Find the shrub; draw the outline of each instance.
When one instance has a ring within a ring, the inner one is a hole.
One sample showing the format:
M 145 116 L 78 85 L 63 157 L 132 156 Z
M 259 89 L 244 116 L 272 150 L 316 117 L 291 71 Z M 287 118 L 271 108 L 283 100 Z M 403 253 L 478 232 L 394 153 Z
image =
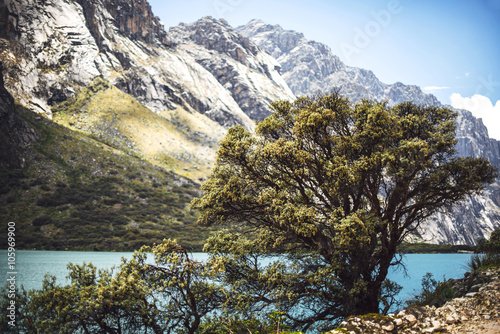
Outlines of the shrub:
M 414 297 L 406 301 L 407 306 L 422 306 L 426 305 L 439 307 L 443 305 L 454 297 L 454 291 L 452 287 L 452 283 L 444 280 L 440 282 L 434 279 L 433 274 L 427 272 L 422 279 L 422 288 L 420 293 L 414 295 Z
M 500 266 L 500 254 L 490 253 L 486 253 L 482 254 L 473 254 L 467 264 L 467 267 L 472 271 L 476 271 L 480 269 L 486 268 L 494 266 Z
M 499 254 L 500 252 L 500 228 L 498 228 L 491 233 L 489 240 L 483 239 L 481 239 L 478 243 L 476 252 L 480 253 Z
M 473 271 L 476 271 L 482 268 L 485 268 L 493 266 L 500 266 L 500 227 L 491 233 L 489 240 L 483 239 L 478 241 L 476 252 L 478 252 L 472 256 L 467 264 L 468 268 Z

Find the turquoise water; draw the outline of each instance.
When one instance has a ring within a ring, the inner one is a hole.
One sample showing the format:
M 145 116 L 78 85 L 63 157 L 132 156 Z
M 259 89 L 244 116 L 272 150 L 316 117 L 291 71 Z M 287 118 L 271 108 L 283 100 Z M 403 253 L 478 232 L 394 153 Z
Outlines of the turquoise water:
M 120 265 L 122 257 L 131 259 L 133 252 L 84 252 L 62 251 L 40 251 L 16 250 L 15 269 L 11 271 L 8 267 L 8 255 L 6 250 L 0 250 L 0 270 L 1 284 L 3 288 L 9 277 L 15 275 L 17 286 L 23 285 L 27 289 L 36 289 L 41 288 L 44 275 L 48 273 L 57 277 L 57 281 L 61 284 L 69 283 L 66 278 L 68 274 L 67 265 L 70 262 L 74 264 L 93 263 L 97 268 L 106 269 Z M 471 255 L 467 254 L 408 254 L 403 259 L 406 269 L 406 273 L 400 269 L 391 270 L 389 278 L 404 287 L 399 296 L 402 299 L 406 299 L 421 288 L 422 277 L 428 272 L 432 273 L 435 279 L 440 280 L 452 278 L 462 278 L 467 269 L 465 265 Z M 208 256 L 203 253 L 194 253 L 193 256 L 198 260 L 205 260 Z
M 467 271 L 466 264 L 469 260 L 472 254 L 409 254 L 404 256 L 403 261 L 406 268 L 406 273 L 400 268 L 393 268 L 387 277 L 396 282 L 403 287 L 399 295 L 400 299 L 405 300 L 414 295 L 412 294 L 419 292 L 421 288 L 422 277 L 429 272 L 433 274 L 435 279 L 439 281 L 446 279 L 452 279 L 463 278 Z

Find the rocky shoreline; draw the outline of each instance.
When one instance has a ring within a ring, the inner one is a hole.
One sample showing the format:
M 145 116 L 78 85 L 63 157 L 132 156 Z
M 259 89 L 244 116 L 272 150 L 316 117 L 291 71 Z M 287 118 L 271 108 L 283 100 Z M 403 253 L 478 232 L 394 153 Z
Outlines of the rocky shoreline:
M 364 333 L 385 334 L 390 333 L 407 334 L 430 333 L 479 334 L 491 334 L 500 333 L 500 268 L 492 268 L 470 273 L 466 273 L 464 279 L 451 280 L 456 297 L 442 306 L 437 308 L 433 306 L 411 307 L 389 316 L 383 316 L 375 314 L 347 318 L 338 328 L 327 333 L 332 334 L 348 333 L 353 334 Z

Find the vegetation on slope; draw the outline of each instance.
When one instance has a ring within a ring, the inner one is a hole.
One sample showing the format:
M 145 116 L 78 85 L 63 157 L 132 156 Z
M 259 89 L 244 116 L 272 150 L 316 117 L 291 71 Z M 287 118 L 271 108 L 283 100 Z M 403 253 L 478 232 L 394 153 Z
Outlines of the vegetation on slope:
M 117 272 L 99 271 L 91 265 L 70 266 L 72 284 L 65 287 L 56 285 L 55 278 L 47 277 L 40 291 L 18 292 L 19 328 L 30 333 L 34 327 L 43 331 L 133 333 L 139 331 L 156 332 L 214 333 L 214 329 L 233 328 L 247 332 L 240 325 L 250 324 L 268 330 L 328 330 L 350 315 L 388 312 L 400 287 L 386 279 L 388 268 L 399 261 L 396 251 L 406 235 L 426 217 L 439 207 L 479 191 L 496 176 L 497 171 L 483 159 L 455 158 L 453 113 L 447 109 L 404 104 L 393 107 L 366 101 L 353 106 L 337 94 L 312 99 L 273 103 L 276 113 L 259 124 L 255 135 L 239 127 L 232 128 L 222 142 L 211 178 L 203 186 L 205 194 L 190 203 L 202 212 L 198 220 L 209 226 L 228 224 L 239 231 L 222 230 L 210 237 L 203 248 L 210 256 L 203 264 L 192 260 L 185 249 L 172 240 L 140 249 L 131 260 L 123 262 Z M 16 191 L 3 186 L 2 199 L 10 211 L 6 217 L 16 217 L 20 231 L 38 239 L 28 242 L 59 249 L 65 246 L 98 249 L 136 248 L 140 244 L 158 242 L 160 237 L 177 238 L 181 244 L 202 242 L 211 232 L 192 225 L 196 216 L 187 206 L 189 200 L 201 194 L 194 183 L 88 137 L 43 119 L 33 122 L 33 114 L 23 111 L 23 115 L 38 131 L 42 140 L 26 154 L 28 169 L 4 177 Z M 267 315 L 278 322 L 266 322 Z M 429 279 L 429 288 L 438 284 Z M 18 210 L 23 202 L 31 205 Z M 413 194 L 408 199 L 400 193 Z M 6 306 L 5 294 L 0 304 Z
M 123 152 L 83 134 L 68 129 L 18 106 L 19 113 L 40 135 L 40 141 L 32 145 L 24 154 L 26 168 L 21 170 L 0 170 L 0 220 L 5 221 L 15 221 L 17 230 L 16 245 L 18 249 L 130 250 L 160 242 L 165 238 L 176 239 L 189 250 L 200 250 L 209 233 L 209 229 L 195 225 L 196 213 L 187 207 L 192 198 L 199 195 L 198 185 L 192 181 L 165 170 L 142 159 Z M 1 238 L 0 248 L 6 248 L 6 238 Z
M 124 151 L 133 153 L 147 160 L 153 164 L 193 179 L 202 179 L 209 175 L 212 164 L 215 160 L 215 153 L 219 142 L 226 132 L 220 125 L 199 113 L 182 109 L 166 110 L 158 114 L 152 112 L 134 99 L 101 78 L 97 78 L 92 84 L 82 90 L 74 97 L 59 105 L 53 107 L 54 121 L 72 129 L 88 134 L 97 140 Z

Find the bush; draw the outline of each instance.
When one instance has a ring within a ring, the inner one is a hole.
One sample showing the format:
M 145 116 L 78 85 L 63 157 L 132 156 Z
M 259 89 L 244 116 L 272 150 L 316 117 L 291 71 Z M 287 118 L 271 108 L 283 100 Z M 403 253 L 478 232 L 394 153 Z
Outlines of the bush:
M 250 315 L 247 319 L 243 319 L 239 316 L 227 316 L 213 317 L 208 319 L 202 323 L 199 329 L 199 334 L 224 334 L 228 333 L 239 334 L 257 333 L 261 334 L 280 333 L 291 333 L 282 331 L 284 329 L 288 329 L 288 326 L 280 326 L 279 320 L 281 320 L 282 312 L 273 312 L 268 315 L 269 319 L 262 320 Z
M 454 291 L 452 287 L 452 283 L 444 280 L 440 282 L 434 279 L 432 273 L 426 273 L 422 279 L 422 291 L 418 294 L 414 295 L 414 297 L 406 301 L 407 306 L 422 306 L 427 305 L 432 306 L 439 307 L 443 305 L 454 297 Z
M 478 252 L 472 256 L 467 264 L 468 268 L 472 271 L 476 271 L 483 268 L 500 265 L 500 228 L 493 231 L 490 236 L 490 240 L 482 239 L 478 241 L 476 252 Z
M 473 254 L 467 264 L 467 267 L 472 271 L 476 271 L 480 269 L 486 268 L 494 266 L 500 266 L 500 254 L 490 253 L 486 253 L 482 254 Z
M 16 170 L 12 171 L 6 170 L 0 170 L 0 194 L 6 194 L 10 192 L 11 190 L 21 186 L 23 184 L 23 180 L 25 176 L 23 171 Z
M 481 239 L 478 243 L 476 252 L 481 253 L 496 254 L 500 254 L 500 228 L 498 228 L 491 233 L 490 238 L 489 240 L 483 239 Z

